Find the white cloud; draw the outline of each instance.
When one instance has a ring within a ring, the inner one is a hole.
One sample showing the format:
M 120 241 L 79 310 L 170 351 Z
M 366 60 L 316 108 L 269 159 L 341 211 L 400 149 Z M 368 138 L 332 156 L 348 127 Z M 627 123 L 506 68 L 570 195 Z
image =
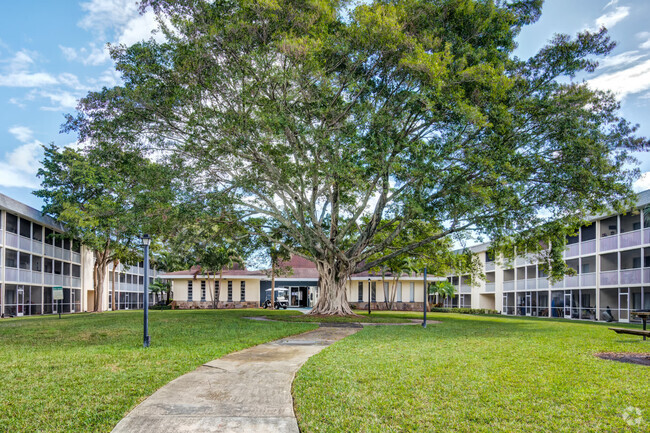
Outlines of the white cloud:
M 644 172 L 633 184 L 633 188 L 635 192 L 638 192 L 650 189 L 650 172 Z
M 106 39 L 106 32 L 111 29 L 124 27 L 133 17 L 138 15 L 138 8 L 135 0 L 92 0 L 85 3 L 81 3 L 81 8 L 86 12 L 86 16 L 78 23 L 82 28 L 98 32 L 101 39 Z
M 599 61 L 599 65 L 603 68 L 616 67 L 630 64 L 635 63 L 639 60 L 647 56 L 647 54 L 643 54 L 636 50 L 632 51 L 628 51 L 617 55 L 606 57 Z
M 36 189 L 39 185 L 36 175 L 41 164 L 40 161 L 43 155 L 41 144 L 37 139 L 35 141 L 21 145 L 5 155 L 4 161 L 0 161 L 0 185 L 7 187 L 23 187 Z
M 38 87 L 52 85 L 58 83 L 57 79 L 49 73 L 38 73 L 18 72 L 4 75 L 0 75 L 0 86 L 7 87 Z
M 94 66 L 100 65 L 110 60 L 110 54 L 107 47 L 97 47 L 95 43 L 89 43 L 87 47 L 83 47 L 78 50 L 71 47 L 59 46 L 65 58 L 69 61 L 78 61 L 87 66 L 89 65 Z
M 9 133 L 13 135 L 18 141 L 25 143 L 33 139 L 33 131 L 29 127 L 16 125 L 9 129 Z
M 641 43 L 639 47 L 642 49 L 650 49 L 650 38 L 648 39 L 642 43 Z
M 610 12 L 606 13 L 599 17 L 595 21 L 596 27 L 599 28 L 604 27 L 609 29 L 624 19 L 629 15 L 630 8 L 625 6 L 620 6 Z
M 619 96 L 620 99 L 624 99 L 627 95 L 639 93 L 645 91 L 650 90 L 650 59 L 626 69 L 602 75 L 588 81 L 588 83 L 592 88 L 603 90 L 610 90 Z
M 131 19 L 123 28 L 117 40 L 119 44 L 131 45 L 143 40 L 147 40 L 153 37 L 157 41 L 161 42 L 164 38 L 160 32 L 153 32 L 158 26 L 155 15 L 150 11 L 142 15 L 139 15 Z
M 53 91 L 45 91 L 39 92 L 39 95 L 43 97 L 48 98 L 52 104 L 56 104 L 53 106 L 45 106 L 41 107 L 42 110 L 47 111 L 59 111 L 67 109 L 74 109 L 77 105 L 78 97 L 70 92 L 59 90 Z

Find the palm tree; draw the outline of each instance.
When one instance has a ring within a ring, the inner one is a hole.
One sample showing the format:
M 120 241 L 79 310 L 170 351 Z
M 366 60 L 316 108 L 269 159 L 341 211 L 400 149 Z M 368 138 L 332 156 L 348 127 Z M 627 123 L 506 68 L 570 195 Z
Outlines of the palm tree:
M 428 293 L 438 295 L 439 300 L 441 299 L 443 302 L 445 299 L 452 298 L 456 293 L 456 287 L 448 281 L 441 281 L 429 284 Z

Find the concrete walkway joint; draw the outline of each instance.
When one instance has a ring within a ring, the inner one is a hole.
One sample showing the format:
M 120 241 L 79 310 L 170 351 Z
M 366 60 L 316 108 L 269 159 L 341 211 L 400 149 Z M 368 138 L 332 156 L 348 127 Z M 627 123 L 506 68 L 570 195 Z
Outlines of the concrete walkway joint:
M 239 432 L 262 433 L 300 433 L 293 410 L 291 386 L 295 374 L 307 359 L 333 343 L 360 330 L 352 327 L 323 327 L 318 329 L 272 342 L 263 344 L 230 354 L 205 364 L 194 371 L 177 378 L 158 390 L 122 419 L 114 429 L 113 433 L 142 433 L 213 432 L 232 433 Z

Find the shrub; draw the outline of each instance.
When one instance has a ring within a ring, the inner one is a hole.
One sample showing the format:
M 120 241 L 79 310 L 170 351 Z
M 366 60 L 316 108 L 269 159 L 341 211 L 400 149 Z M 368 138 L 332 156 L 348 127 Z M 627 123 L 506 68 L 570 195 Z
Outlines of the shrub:
M 495 314 L 499 314 L 498 310 L 484 309 L 460 308 L 443 308 L 433 307 L 429 310 L 432 312 L 449 313 L 471 314 L 480 315 Z
M 169 305 L 154 305 L 149 307 L 150 310 L 171 310 L 173 306 Z

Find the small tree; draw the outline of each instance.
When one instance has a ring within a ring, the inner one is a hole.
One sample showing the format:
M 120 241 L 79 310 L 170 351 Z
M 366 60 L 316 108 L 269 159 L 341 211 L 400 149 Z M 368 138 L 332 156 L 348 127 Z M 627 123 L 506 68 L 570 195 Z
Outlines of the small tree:
M 443 302 L 447 299 L 455 297 L 456 291 L 456 287 L 448 281 L 440 281 L 429 284 L 428 291 L 428 295 L 435 295 Z

